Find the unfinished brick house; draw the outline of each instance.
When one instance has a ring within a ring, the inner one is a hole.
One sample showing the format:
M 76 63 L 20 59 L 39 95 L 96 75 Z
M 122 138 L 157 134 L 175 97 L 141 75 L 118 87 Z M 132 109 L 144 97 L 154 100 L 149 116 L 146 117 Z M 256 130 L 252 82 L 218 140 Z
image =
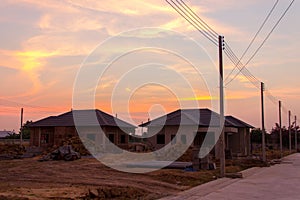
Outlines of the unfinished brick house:
M 69 137 L 78 136 L 77 130 L 75 127 L 73 115 L 76 112 L 76 116 L 79 116 L 81 120 L 81 124 L 79 128 L 81 129 L 80 134 L 92 141 L 105 141 L 100 137 L 99 128 L 99 124 L 106 137 L 113 143 L 120 147 L 125 149 L 128 147 L 128 143 L 129 137 L 128 133 L 134 133 L 136 127 L 124 121 L 99 110 L 77 110 L 75 111 L 71 111 L 57 116 L 51 116 L 34 122 L 29 125 L 30 131 L 30 145 L 40 147 L 50 147 L 54 145 L 60 146 L 63 140 Z M 96 116 L 97 120 L 95 123 L 91 116 Z
M 191 147 L 201 147 L 206 136 L 207 136 L 206 145 L 212 145 L 216 144 L 211 152 L 214 156 L 218 157 L 219 150 L 218 139 L 215 134 L 219 129 L 219 114 L 208 109 L 187 109 L 183 110 L 178 110 L 148 122 L 140 125 L 142 127 L 148 127 L 147 134 L 148 135 L 147 142 L 151 144 L 155 149 L 159 149 L 170 143 L 173 145 L 178 143 L 185 144 L 189 141 L 192 141 L 192 137 L 194 137 Z M 246 156 L 250 155 L 251 146 L 250 129 L 254 127 L 232 116 L 226 116 L 225 123 L 225 143 L 227 152 L 233 156 Z M 177 133 L 181 125 L 181 129 L 180 133 Z

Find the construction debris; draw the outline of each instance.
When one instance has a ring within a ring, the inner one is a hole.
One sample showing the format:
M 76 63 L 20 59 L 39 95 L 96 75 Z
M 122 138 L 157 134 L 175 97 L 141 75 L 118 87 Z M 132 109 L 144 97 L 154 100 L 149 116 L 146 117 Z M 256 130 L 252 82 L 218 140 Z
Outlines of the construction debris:
M 239 178 L 243 178 L 243 174 L 241 173 L 227 173 L 226 172 L 225 177 L 235 179 Z
M 145 197 L 149 194 L 149 193 L 143 189 L 130 187 L 129 186 L 125 187 L 117 186 L 118 187 L 106 186 L 102 186 L 102 187 L 95 189 L 89 190 L 87 194 L 83 197 L 81 199 L 107 199 L 121 200 L 140 199 L 149 199 Z
M 62 146 L 50 153 L 44 156 L 40 159 L 38 160 L 41 161 L 57 160 L 61 160 L 70 161 L 76 160 L 81 158 L 80 153 L 77 152 L 73 150 L 71 145 L 64 145 L 66 146 Z
M 154 150 L 148 143 L 142 142 L 136 142 L 134 143 L 130 143 L 128 147 L 129 151 L 134 152 L 150 152 Z
M 86 149 L 84 145 L 88 145 L 92 147 L 93 146 L 95 146 L 95 144 L 91 141 L 87 139 L 86 139 L 83 141 L 83 138 L 79 138 L 79 136 L 73 136 L 75 137 L 71 137 L 64 140 L 63 143 L 66 144 L 71 145 L 74 150 L 75 151 L 79 153 L 81 153 L 79 154 L 83 156 L 90 155 L 92 154 Z M 83 144 L 83 142 L 85 143 Z
M 0 144 L 0 160 L 9 160 L 22 158 L 20 157 L 25 153 L 25 149 L 24 146 L 22 146 L 15 144 Z
M 282 163 L 282 160 L 280 159 L 274 159 L 270 161 L 270 163 L 271 165 L 280 164 Z

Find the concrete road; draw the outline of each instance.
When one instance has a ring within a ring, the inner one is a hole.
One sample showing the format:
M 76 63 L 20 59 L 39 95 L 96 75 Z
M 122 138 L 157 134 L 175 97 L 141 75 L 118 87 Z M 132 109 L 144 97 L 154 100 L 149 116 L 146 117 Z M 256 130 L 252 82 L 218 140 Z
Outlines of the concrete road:
M 201 185 L 181 193 L 176 196 L 164 198 L 164 200 L 177 200 L 181 199 L 194 200 L 300 200 L 300 154 L 293 154 L 283 159 L 282 165 L 280 164 L 265 168 L 254 168 L 244 171 L 243 175 L 246 178 L 240 179 L 231 179 L 225 178 L 216 180 L 203 185 Z

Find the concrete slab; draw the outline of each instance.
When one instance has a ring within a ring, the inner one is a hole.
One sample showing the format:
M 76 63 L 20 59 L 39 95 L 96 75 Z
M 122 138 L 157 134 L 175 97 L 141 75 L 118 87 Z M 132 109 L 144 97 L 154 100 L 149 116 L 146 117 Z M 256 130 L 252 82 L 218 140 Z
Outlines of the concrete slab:
M 224 178 L 204 184 L 183 192 L 175 196 L 164 198 L 164 200 L 177 200 L 181 199 L 194 200 L 194 199 L 201 200 L 251 200 L 263 199 L 282 200 L 300 200 L 300 154 L 293 154 L 283 159 L 283 163 L 281 164 L 265 168 L 255 168 L 247 170 L 243 172 L 244 179 L 232 179 Z

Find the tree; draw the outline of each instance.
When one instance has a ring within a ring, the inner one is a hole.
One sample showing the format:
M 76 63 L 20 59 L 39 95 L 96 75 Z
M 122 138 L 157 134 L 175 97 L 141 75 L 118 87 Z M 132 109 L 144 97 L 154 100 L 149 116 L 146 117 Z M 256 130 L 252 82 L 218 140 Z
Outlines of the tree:
M 281 128 L 282 132 L 282 141 L 283 147 L 289 148 L 289 129 L 286 127 L 284 126 Z M 274 137 L 274 142 L 278 143 L 279 145 L 280 139 L 280 128 L 278 122 L 277 124 L 276 122 L 275 127 L 272 128 L 271 135 L 273 139 Z M 295 123 L 293 123 L 291 127 L 291 131 L 292 145 L 293 146 L 295 142 L 295 128 L 299 134 L 299 126 L 297 126 L 295 127 Z
M 261 129 L 253 129 L 251 132 L 251 142 L 254 143 L 261 143 L 262 141 L 262 133 Z
M 21 138 L 26 139 L 30 139 L 30 130 L 28 126 L 31 122 L 32 124 L 32 121 L 26 121 L 26 122 L 23 126 L 21 131 L 21 128 L 18 134 L 15 133 L 9 134 L 9 136 L 4 137 L 7 139 L 20 139 L 20 134 L 22 130 L 22 135 L 23 137 Z
M 23 125 L 22 130 L 21 129 L 19 132 L 19 136 L 20 138 L 20 134 L 21 132 L 22 131 L 23 140 L 24 139 L 30 139 L 30 130 L 28 125 L 33 122 L 31 121 L 25 121 L 27 122 Z
M 19 138 L 19 134 L 17 134 L 14 132 L 10 133 L 8 133 L 9 135 L 3 138 L 8 139 L 18 139 Z
M 251 142 L 254 143 L 261 144 L 262 142 L 262 130 L 258 128 L 259 129 L 252 129 L 251 134 Z M 266 144 L 267 142 L 268 144 L 271 140 L 271 136 L 270 134 L 266 132 L 265 137 Z

